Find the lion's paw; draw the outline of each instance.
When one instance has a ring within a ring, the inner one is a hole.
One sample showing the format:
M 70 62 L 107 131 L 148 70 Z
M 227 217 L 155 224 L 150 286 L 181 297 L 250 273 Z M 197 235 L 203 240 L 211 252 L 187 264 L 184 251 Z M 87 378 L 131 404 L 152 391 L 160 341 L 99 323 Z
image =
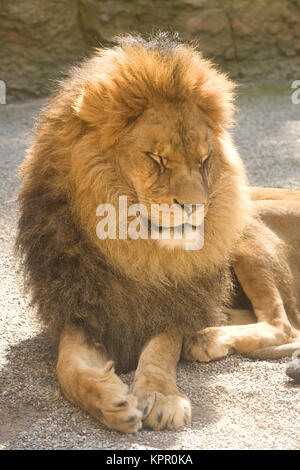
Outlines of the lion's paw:
M 139 396 L 139 407 L 143 413 L 143 422 L 144 426 L 155 430 L 172 429 L 177 429 L 190 423 L 191 417 L 191 405 L 189 399 L 185 396 L 181 394 L 173 394 L 165 395 L 159 392 L 153 391 L 143 396 Z
M 104 409 L 103 407 L 101 411 L 103 417 L 101 421 L 105 423 L 108 427 L 126 433 L 135 433 L 142 428 L 142 412 L 138 408 L 138 402 L 136 397 L 132 394 L 123 394 L 125 395 L 115 396 L 111 397 Z
M 187 339 L 184 348 L 184 357 L 188 360 L 194 360 L 202 362 L 207 362 L 213 360 L 222 358 L 235 352 L 232 346 L 232 342 L 224 327 L 211 327 L 200 331 L 192 337 Z

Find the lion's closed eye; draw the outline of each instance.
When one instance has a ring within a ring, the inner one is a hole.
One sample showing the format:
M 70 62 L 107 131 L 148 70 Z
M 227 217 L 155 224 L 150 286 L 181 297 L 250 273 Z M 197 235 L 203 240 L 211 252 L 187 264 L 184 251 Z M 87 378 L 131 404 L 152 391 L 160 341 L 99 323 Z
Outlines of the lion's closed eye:
M 208 163 L 208 162 L 211 158 L 212 154 L 212 150 L 210 151 L 202 157 L 201 157 L 199 165 L 200 168 L 204 166 L 204 165 Z
M 166 165 L 167 163 L 166 158 L 158 154 L 150 152 L 145 152 L 145 154 L 153 160 L 159 167 L 161 172 L 162 172 L 166 169 Z

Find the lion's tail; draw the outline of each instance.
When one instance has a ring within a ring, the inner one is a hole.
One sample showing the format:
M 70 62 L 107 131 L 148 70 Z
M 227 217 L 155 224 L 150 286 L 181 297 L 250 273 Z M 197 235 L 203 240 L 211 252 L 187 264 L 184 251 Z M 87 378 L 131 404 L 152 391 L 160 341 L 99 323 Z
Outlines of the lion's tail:
M 292 343 L 278 346 L 274 346 L 258 349 L 251 352 L 245 353 L 242 355 L 255 359 L 275 359 L 287 357 L 291 357 L 296 351 L 300 350 L 300 341 Z
M 249 353 L 243 354 L 249 358 L 258 359 L 276 359 L 286 357 L 291 357 L 292 360 L 288 364 L 286 368 L 286 375 L 294 380 L 295 383 L 300 383 L 300 342 L 296 342 L 292 343 L 279 346 L 270 347 L 259 349 L 255 351 Z

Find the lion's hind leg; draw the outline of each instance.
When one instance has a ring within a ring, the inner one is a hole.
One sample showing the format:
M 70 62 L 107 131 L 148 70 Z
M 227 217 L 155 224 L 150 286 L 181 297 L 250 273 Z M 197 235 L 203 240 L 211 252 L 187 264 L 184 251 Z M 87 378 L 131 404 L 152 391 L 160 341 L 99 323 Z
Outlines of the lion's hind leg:
M 206 328 L 185 339 L 183 351 L 185 358 L 191 360 L 206 361 L 223 357 L 234 352 L 255 358 L 268 359 L 289 356 L 299 348 L 300 332 L 291 323 L 285 308 L 293 298 L 292 282 L 287 282 L 291 277 L 281 240 L 274 233 L 261 223 L 257 222 L 249 231 L 245 240 L 241 243 L 233 264 L 234 271 L 242 289 L 252 304 L 252 310 L 228 310 L 232 321 L 231 326 Z M 285 279 L 285 291 L 281 288 Z
M 285 357 L 289 357 L 293 355 L 296 351 L 300 351 L 300 333 L 299 336 L 299 341 L 293 341 L 298 337 L 296 333 L 292 339 L 293 342 L 276 346 L 272 346 L 261 348 L 256 349 L 253 351 L 245 353 L 246 356 L 254 359 L 275 359 Z M 230 324 L 236 326 L 249 324 L 254 323 L 256 319 L 253 311 L 249 310 L 235 309 L 226 309 L 226 313 L 228 314 L 230 320 Z
M 183 355 L 185 359 L 203 362 L 221 358 L 233 353 L 243 354 L 253 358 L 268 359 L 289 356 L 300 347 L 300 342 L 294 342 L 296 338 L 292 338 L 288 339 L 285 333 L 280 329 L 265 322 L 252 323 L 253 324 L 218 327 L 211 327 L 197 332 L 193 335 L 185 339 L 183 351 Z
M 84 335 L 82 331 L 66 327 L 60 339 L 57 372 L 58 378 L 65 395 L 71 402 L 80 406 L 108 427 L 124 432 L 133 433 L 137 432 L 142 426 L 142 414 L 137 407 L 137 400 L 135 396 L 129 393 L 128 388 L 114 372 L 114 364 L 107 357 L 104 353 L 102 354 L 95 348 L 86 343 Z

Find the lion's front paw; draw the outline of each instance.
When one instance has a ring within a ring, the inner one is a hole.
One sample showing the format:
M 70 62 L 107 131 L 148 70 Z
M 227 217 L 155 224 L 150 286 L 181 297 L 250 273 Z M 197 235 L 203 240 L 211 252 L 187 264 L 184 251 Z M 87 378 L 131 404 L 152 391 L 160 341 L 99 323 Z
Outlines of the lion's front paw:
M 97 419 L 108 427 L 126 433 L 134 433 L 142 428 L 142 413 L 138 408 L 138 399 L 131 393 L 129 393 L 128 387 L 114 372 L 113 362 L 111 361 L 102 369 L 87 367 L 83 367 L 68 377 L 69 381 L 62 382 L 64 378 L 60 372 L 60 382 L 63 387 L 65 394 L 71 402 L 78 404 L 90 413 Z
M 139 407 L 143 413 L 143 420 L 144 426 L 155 430 L 170 429 L 176 429 L 189 424 L 191 417 L 191 405 L 189 400 L 185 395 L 179 394 L 172 394 L 166 395 L 156 391 L 151 392 L 139 396 Z
M 106 406 L 102 408 L 102 416 L 103 416 L 101 421 L 109 427 L 125 433 L 135 433 L 142 428 L 142 412 L 138 408 L 138 402 L 136 397 L 132 394 L 125 394 L 123 395 L 113 396 L 106 402 Z

